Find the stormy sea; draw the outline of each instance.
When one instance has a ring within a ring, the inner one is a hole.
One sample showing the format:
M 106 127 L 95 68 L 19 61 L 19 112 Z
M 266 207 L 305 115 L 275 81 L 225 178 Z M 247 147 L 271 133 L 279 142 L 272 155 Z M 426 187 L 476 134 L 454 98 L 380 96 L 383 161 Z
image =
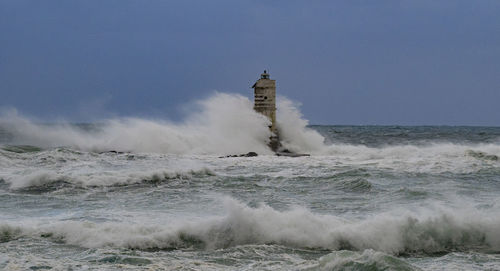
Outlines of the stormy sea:
M 266 147 L 270 136 L 268 120 L 253 111 L 251 100 L 240 95 L 219 93 L 194 104 L 190 114 L 183 121 L 175 122 L 162 119 L 114 118 L 87 123 L 57 121 L 43 122 L 11 110 L 0 113 L 0 269 L 5 270 L 500 270 L 500 127 L 400 126 L 312 126 L 304 119 L 294 103 L 282 98 L 278 105 L 278 126 L 283 146 L 293 152 L 308 153 L 310 157 L 277 157 Z M 224 157 L 249 152 L 259 153 L 257 157 Z

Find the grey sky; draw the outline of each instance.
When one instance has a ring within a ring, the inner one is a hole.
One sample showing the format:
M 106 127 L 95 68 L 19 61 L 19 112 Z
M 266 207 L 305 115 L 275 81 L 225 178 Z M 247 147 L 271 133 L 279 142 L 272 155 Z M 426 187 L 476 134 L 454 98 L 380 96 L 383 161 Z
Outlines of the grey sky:
M 311 123 L 322 124 L 481 125 L 500 126 L 500 0 L 459 1 L 391 1 L 387 0 L 371 1 L 348 0 L 344 1 L 190 1 L 131 0 L 41 1 L 0 0 L 0 107 L 15 107 L 23 114 L 50 119 L 89 120 L 113 116 L 159 117 L 174 120 L 183 119 L 182 106 L 196 99 L 207 97 L 216 91 L 237 93 L 251 97 L 250 87 L 264 69 L 270 70 L 272 78 L 277 80 L 279 94 L 302 103 L 302 112 Z

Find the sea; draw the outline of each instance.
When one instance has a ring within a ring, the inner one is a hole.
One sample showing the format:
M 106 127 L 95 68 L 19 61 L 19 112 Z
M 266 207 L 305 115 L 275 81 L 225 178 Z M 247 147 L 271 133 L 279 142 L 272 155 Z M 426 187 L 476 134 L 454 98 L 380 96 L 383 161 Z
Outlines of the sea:
M 297 104 L 283 98 L 278 105 L 278 125 L 283 146 L 293 152 L 311 154 L 303 157 L 277 157 L 266 147 L 269 137 L 268 120 L 253 111 L 251 100 L 238 94 L 219 93 L 195 103 L 182 121 L 133 117 L 111 118 L 82 123 L 61 120 L 44 122 L 12 110 L 0 113 L 0 270 L 500 270 L 500 127 L 434 126 L 361 126 L 311 125 L 302 117 Z M 251 152 L 259 153 L 257 157 L 226 157 Z

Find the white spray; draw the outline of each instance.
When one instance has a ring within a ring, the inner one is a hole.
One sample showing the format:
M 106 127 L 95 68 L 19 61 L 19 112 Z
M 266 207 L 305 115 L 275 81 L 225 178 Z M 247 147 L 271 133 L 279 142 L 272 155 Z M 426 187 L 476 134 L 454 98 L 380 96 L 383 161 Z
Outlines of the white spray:
M 272 154 L 267 145 L 271 134 L 267 127 L 269 120 L 254 111 L 252 102 L 246 97 L 234 94 L 217 93 L 208 99 L 196 102 L 192 113 L 181 123 L 174 123 L 163 120 L 153 120 L 134 118 L 111 119 L 102 121 L 102 128 L 96 132 L 83 131 L 67 123 L 58 123 L 54 125 L 40 125 L 11 112 L 0 116 L 0 126 L 6 128 L 14 135 L 15 143 L 33 145 L 41 147 L 52 147 L 67 146 L 84 150 L 101 151 L 113 150 L 122 151 L 186 154 L 237 154 L 252 151 L 262 154 Z M 289 140 L 295 146 L 301 142 L 286 134 L 294 129 L 285 129 L 283 136 Z M 285 117 L 286 122 L 302 125 L 308 124 L 303 119 L 291 120 Z M 293 128 L 300 132 L 303 127 Z M 289 112 L 294 112 L 292 108 L 288 108 Z M 300 117 L 298 113 L 291 117 Z

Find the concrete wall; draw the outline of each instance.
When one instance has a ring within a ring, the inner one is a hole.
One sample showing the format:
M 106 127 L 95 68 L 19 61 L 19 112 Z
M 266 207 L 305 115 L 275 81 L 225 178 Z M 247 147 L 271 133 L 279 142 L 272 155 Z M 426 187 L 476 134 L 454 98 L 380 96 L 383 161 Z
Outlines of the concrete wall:
M 276 81 L 269 79 L 260 79 L 253 85 L 254 91 L 254 110 L 266 116 L 270 119 L 272 124 L 270 127 L 271 131 L 277 135 L 276 118 Z

